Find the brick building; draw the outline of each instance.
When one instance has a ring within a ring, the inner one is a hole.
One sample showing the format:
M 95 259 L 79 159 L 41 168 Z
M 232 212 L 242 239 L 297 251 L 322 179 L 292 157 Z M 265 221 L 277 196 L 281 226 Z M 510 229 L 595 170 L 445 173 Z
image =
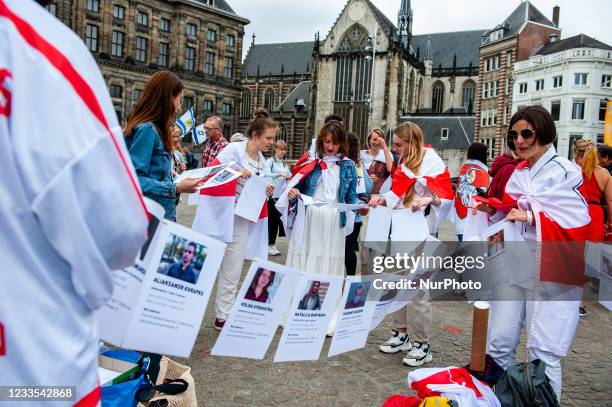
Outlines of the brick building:
M 56 0 L 48 9 L 82 38 L 96 59 L 107 83 L 121 124 L 140 96 L 149 77 L 159 69 L 168 69 L 178 74 L 185 84 L 184 110 L 192 105 L 199 123 L 212 114 L 221 116 L 227 124 L 224 131 L 228 136 L 236 128 L 238 116 L 236 110 L 241 94 L 240 77 L 244 27 L 250 21 L 237 15 L 225 0 Z
M 512 76 L 514 63 L 526 59 L 536 50 L 544 44 L 549 42 L 551 34 L 560 37 L 559 20 L 559 8 L 555 7 L 553 11 L 554 16 L 552 22 L 547 18 L 529 0 L 520 4 L 503 23 L 484 33 L 480 50 L 480 66 L 475 106 L 476 116 L 475 140 L 489 145 L 489 159 L 501 153 L 507 124 L 511 117 L 513 80 Z

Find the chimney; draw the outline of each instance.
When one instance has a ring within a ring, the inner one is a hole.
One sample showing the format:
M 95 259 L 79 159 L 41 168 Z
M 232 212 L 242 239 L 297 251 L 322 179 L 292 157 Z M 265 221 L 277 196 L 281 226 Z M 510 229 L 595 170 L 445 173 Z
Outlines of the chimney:
M 558 38 L 558 34 L 557 33 L 554 33 L 550 34 L 550 43 L 554 43 L 557 42 Z
M 556 6 L 554 7 L 553 8 L 553 24 L 554 22 L 555 27 L 559 28 L 560 6 Z

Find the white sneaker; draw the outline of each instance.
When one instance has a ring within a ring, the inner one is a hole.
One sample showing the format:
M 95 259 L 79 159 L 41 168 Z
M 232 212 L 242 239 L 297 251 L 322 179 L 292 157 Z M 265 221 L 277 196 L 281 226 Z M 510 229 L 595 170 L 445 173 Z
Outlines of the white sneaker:
M 268 249 L 268 255 L 271 256 L 276 256 L 281 255 L 281 253 L 277 248 L 275 245 L 270 245 Z
M 420 343 L 415 341 L 412 348 L 406 355 L 403 359 L 403 363 L 408 366 L 416 367 L 421 366 L 432 361 L 432 357 L 430 349 L 430 345 L 426 343 Z
M 386 342 L 379 346 L 380 351 L 384 353 L 391 354 L 402 352 L 410 351 L 412 348 L 412 344 L 409 337 L 408 333 L 401 333 L 393 329 L 392 335 Z

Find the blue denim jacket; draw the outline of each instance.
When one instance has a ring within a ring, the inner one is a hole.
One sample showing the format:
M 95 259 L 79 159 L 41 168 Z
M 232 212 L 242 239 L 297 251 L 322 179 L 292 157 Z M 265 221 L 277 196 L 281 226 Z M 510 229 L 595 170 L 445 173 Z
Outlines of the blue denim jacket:
M 356 191 L 357 183 L 357 172 L 354 162 L 349 160 L 343 160 L 339 162 L 340 169 L 339 174 L 340 182 L 338 196 L 338 203 L 346 203 L 353 204 L 359 202 Z M 311 173 L 296 186 L 300 193 L 311 196 L 314 195 L 315 190 L 322 173 L 320 166 L 317 166 Z M 344 227 L 346 224 L 346 213 L 342 212 L 340 215 L 340 227 Z
M 145 123 L 136 126 L 131 137 L 126 137 L 125 139 L 142 191 L 144 195 L 160 204 L 165 209 L 165 218 L 175 221 L 176 217 L 175 196 L 176 198 L 176 188 L 173 182 L 171 169 L 172 165 L 171 153 L 167 151 L 155 126 L 151 123 Z
M 372 179 L 364 167 L 363 172 L 365 188 L 366 192 L 358 194 L 358 199 L 362 202 L 368 203 L 370 199 L 374 185 Z M 355 223 L 362 222 L 362 217 L 357 211 L 355 219 Z

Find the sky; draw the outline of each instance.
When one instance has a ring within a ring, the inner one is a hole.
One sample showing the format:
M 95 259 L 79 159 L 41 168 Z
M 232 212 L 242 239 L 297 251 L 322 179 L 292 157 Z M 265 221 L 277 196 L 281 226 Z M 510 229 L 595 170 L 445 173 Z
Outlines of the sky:
M 325 37 L 348 0 L 227 0 L 236 13 L 249 19 L 251 23 L 245 27 L 244 50 L 245 56 L 252 39 L 252 33 L 256 34 L 256 43 L 312 41 L 316 32 L 320 31 L 322 40 Z M 412 0 L 413 18 L 413 34 L 419 34 L 492 28 L 504 21 L 519 4 L 522 0 Z M 531 2 L 547 17 L 552 20 L 552 10 L 555 5 L 560 6 L 560 23 L 563 39 L 582 33 L 612 45 L 612 30 L 608 27 L 607 21 L 612 13 L 612 0 L 532 0 Z M 396 23 L 401 0 L 371 0 L 375 5 L 385 13 L 392 22 Z

